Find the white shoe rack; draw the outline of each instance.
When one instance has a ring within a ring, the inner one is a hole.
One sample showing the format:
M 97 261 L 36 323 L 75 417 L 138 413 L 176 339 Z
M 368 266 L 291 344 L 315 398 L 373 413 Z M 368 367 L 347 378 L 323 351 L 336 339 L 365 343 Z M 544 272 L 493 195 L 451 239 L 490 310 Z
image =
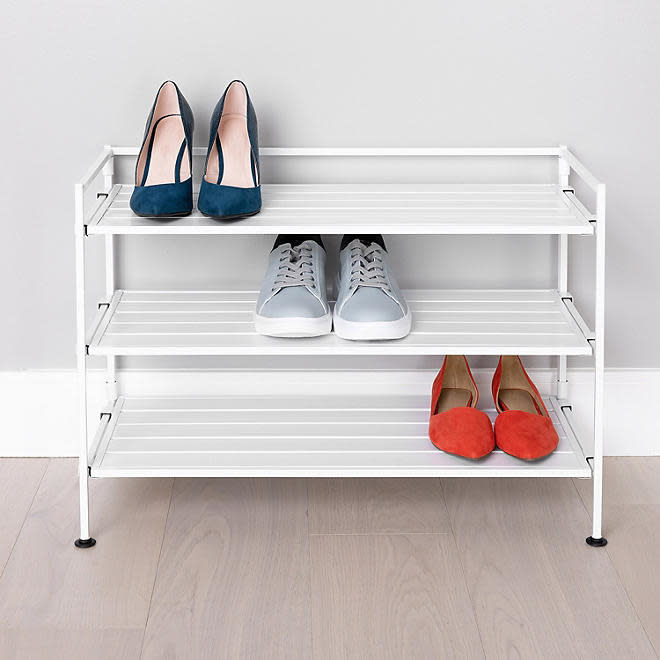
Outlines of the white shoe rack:
M 593 527 L 589 545 L 605 545 L 601 530 L 602 489 L 605 188 L 566 147 L 530 148 L 261 148 L 261 158 L 394 158 L 547 159 L 555 162 L 553 181 L 540 184 L 264 184 L 262 213 L 236 222 L 225 223 L 205 217 L 195 210 L 190 216 L 162 221 L 137 217 L 128 208 L 132 185 L 115 182 L 116 159 L 135 159 L 139 149 L 107 146 L 75 188 L 77 317 L 77 360 L 80 388 L 80 538 L 75 545 L 90 548 L 88 479 L 100 477 L 179 477 L 272 476 L 291 477 L 573 477 L 593 479 Z M 404 291 L 413 313 L 413 331 L 405 339 L 382 342 L 350 342 L 331 336 L 301 339 L 263 337 L 255 333 L 252 320 L 257 292 L 239 290 L 195 291 L 117 290 L 114 264 L 118 235 L 277 234 L 282 233 L 346 234 L 361 233 L 444 235 L 449 234 L 556 235 L 557 282 L 555 289 L 478 290 L 448 289 Z M 427 434 L 431 391 L 357 396 L 339 393 L 336 388 L 300 396 L 280 389 L 271 395 L 173 396 L 127 396 L 119 391 L 117 361 L 120 356 L 440 356 L 445 354 L 556 356 L 557 391 L 545 401 L 560 438 L 558 450 L 542 461 L 524 462 L 497 451 L 478 463 L 446 454 L 432 447 Z M 596 256 L 593 283 L 595 293 L 594 330 L 584 321 L 567 289 L 569 236 L 594 236 Z M 567 396 L 567 356 L 590 356 L 594 366 L 594 435 L 585 442 L 578 437 Z M 86 309 L 85 245 L 97 235 L 105 244 L 105 296 L 95 311 Z M 88 361 L 91 356 L 105 356 L 107 399 L 96 433 L 88 435 L 87 411 Z M 581 189 L 593 191 L 593 213 L 581 202 L 572 186 L 579 178 Z M 194 156 L 205 156 L 205 149 L 194 148 Z

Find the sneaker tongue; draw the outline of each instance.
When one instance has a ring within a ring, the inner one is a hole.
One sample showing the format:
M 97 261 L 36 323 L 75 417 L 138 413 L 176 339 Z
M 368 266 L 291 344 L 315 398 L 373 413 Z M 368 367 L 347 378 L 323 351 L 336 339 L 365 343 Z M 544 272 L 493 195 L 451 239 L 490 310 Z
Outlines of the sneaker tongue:
M 321 248 L 325 249 L 320 235 L 278 235 L 278 236 L 273 246 L 272 251 L 283 245 L 289 244 L 293 248 L 297 247 L 306 241 L 315 241 Z
M 383 237 L 379 234 L 356 234 L 350 235 L 351 234 L 343 236 L 340 247 L 340 251 L 356 241 L 357 241 L 366 248 L 375 243 L 376 244 L 386 251 L 386 249 Z

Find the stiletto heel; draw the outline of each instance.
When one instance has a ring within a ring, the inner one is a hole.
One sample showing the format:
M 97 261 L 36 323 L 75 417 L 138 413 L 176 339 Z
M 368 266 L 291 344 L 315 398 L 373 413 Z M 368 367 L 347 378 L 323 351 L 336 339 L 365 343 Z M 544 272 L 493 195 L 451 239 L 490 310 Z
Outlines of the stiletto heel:
M 135 186 L 130 202 L 131 209 L 138 215 L 146 217 L 163 217 L 188 215 L 193 208 L 192 187 L 192 136 L 194 124 L 192 112 L 187 102 L 174 82 L 166 81 L 159 87 L 146 127 L 143 141 L 136 165 Z
M 237 219 L 258 213 L 261 209 L 261 202 L 257 118 L 246 87 L 242 81 L 236 80 L 229 84 L 215 108 L 211 119 L 209 143 L 206 164 L 198 201 L 198 208 L 201 213 L 214 218 L 224 220 Z

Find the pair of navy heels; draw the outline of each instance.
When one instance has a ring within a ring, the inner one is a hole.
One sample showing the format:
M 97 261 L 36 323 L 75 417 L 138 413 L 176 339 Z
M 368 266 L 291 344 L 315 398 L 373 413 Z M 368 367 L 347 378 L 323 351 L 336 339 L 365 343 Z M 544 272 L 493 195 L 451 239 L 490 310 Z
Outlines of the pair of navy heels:
M 228 85 L 212 114 L 207 156 L 198 201 L 198 208 L 201 213 L 214 218 L 228 220 L 256 214 L 261 208 L 257 119 L 245 83 L 236 79 Z M 193 208 L 192 167 L 192 138 L 194 122 L 191 108 L 175 83 L 167 80 L 159 89 L 147 123 L 144 137 L 136 165 L 136 183 L 130 202 L 132 211 L 142 217 L 171 217 L 189 215 Z

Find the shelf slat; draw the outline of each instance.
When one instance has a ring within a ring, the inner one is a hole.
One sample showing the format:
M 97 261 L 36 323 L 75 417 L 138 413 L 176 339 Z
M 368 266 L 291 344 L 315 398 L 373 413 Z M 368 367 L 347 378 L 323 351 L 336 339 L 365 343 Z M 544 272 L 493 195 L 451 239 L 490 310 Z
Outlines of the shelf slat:
M 590 477 L 590 468 L 555 398 L 546 401 L 560 438 L 560 444 L 552 455 L 538 462 L 520 461 L 497 450 L 481 461 L 470 461 L 438 451 L 428 440 L 429 397 L 424 395 L 390 396 L 325 396 L 185 398 L 120 398 L 114 408 L 112 424 L 107 424 L 91 469 L 92 477 L 243 476 L 329 476 L 359 477 L 382 476 L 451 476 Z M 485 410 L 494 420 L 495 410 Z
M 134 186 L 117 184 L 88 225 L 88 234 L 288 234 L 308 233 L 329 234 L 355 233 L 418 234 L 594 234 L 593 226 L 577 206 L 568 202 L 564 193 L 555 184 L 311 184 L 305 185 L 263 184 L 263 209 L 259 214 L 236 222 L 222 222 L 202 215 L 196 208 L 188 217 L 154 219 L 137 217 L 130 209 L 129 202 Z
M 167 292 L 118 290 L 89 347 L 90 355 L 430 355 L 457 354 L 490 355 L 507 354 L 534 355 L 591 355 L 592 349 L 577 323 L 568 311 L 558 292 L 553 290 L 409 290 L 403 292 L 413 313 L 413 326 L 411 334 L 400 340 L 376 342 L 341 340 L 334 333 L 318 338 L 275 338 L 258 335 L 254 330 L 253 315 L 257 291 L 183 291 Z

